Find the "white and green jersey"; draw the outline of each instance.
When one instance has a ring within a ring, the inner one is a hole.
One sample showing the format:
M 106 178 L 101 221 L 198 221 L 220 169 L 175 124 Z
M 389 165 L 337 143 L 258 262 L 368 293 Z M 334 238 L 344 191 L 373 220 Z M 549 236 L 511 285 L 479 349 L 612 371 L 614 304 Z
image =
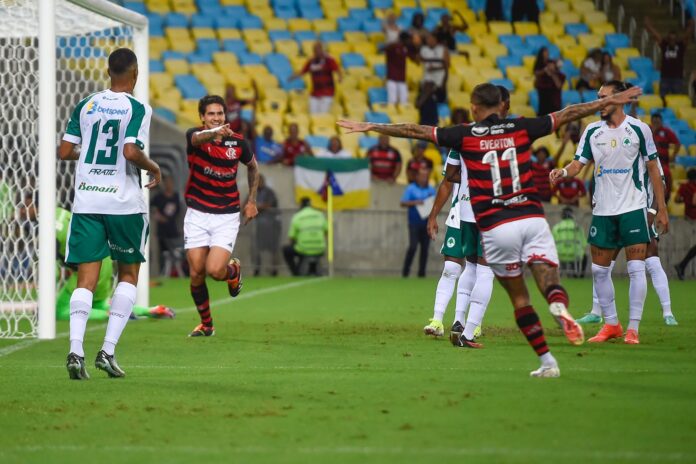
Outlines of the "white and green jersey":
M 75 179 L 75 196 L 73 206 L 73 213 L 123 215 L 147 212 L 140 181 L 140 170 L 134 165 L 126 160 L 123 154 L 124 144 L 133 143 L 142 149 L 148 137 L 152 108 L 128 94 L 107 90 L 90 95 L 78 103 L 71 115 L 63 140 L 81 145 L 80 155 L 77 164 Z
M 617 128 L 609 128 L 605 121 L 598 121 L 588 125 L 582 136 L 574 158 L 583 164 L 594 162 L 595 166 L 594 172 L 595 188 L 593 198 L 593 216 L 613 216 L 647 207 L 647 190 L 644 181 L 647 161 L 657 159 L 657 152 L 650 128 L 644 122 L 627 115 L 625 119 Z
M 453 189 L 452 210 L 456 210 L 456 217 L 457 225 L 460 221 L 472 223 L 476 223 L 470 199 L 467 170 L 465 166 L 461 161 L 459 152 L 454 150 L 450 150 L 445 163 L 444 170 L 446 171 L 447 164 L 460 166 L 461 176 L 461 183 L 455 185 L 457 186 Z M 451 212 L 448 217 L 448 221 L 454 216 Z M 459 228 L 459 224 L 455 227 Z M 449 226 L 451 224 L 445 223 Z
M 646 169 L 644 180 L 646 186 L 647 196 L 647 208 L 653 208 L 654 196 L 654 191 L 652 183 L 650 179 L 649 174 Z M 663 165 L 659 162 L 655 164 L 657 164 L 660 175 L 662 180 L 663 186 L 666 190 L 666 180 L 662 166 Z

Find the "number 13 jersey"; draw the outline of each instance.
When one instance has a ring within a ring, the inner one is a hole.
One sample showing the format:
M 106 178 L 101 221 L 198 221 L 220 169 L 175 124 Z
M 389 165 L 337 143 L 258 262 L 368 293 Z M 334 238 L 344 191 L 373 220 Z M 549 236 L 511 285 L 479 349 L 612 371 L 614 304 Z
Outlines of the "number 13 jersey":
M 140 170 L 124 158 L 123 151 L 125 143 L 132 143 L 142 150 L 148 137 L 152 110 L 150 106 L 139 101 L 127 93 L 119 93 L 107 90 L 90 95 L 78 103 L 70 117 L 63 140 L 81 145 L 80 154 L 76 169 L 75 180 L 75 195 L 73 205 L 73 213 L 121 215 L 146 213 L 147 209 L 143 196 L 140 178 Z
M 544 217 L 544 211 L 536 188 L 533 182 L 531 147 L 533 141 L 554 131 L 556 123 L 552 115 L 536 118 L 501 119 L 496 115 L 491 115 L 486 119 L 473 125 L 461 125 L 434 129 L 433 138 L 438 145 L 458 151 L 467 170 L 471 203 L 479 230 L 487 231 L 501 224 L 530 217 Z

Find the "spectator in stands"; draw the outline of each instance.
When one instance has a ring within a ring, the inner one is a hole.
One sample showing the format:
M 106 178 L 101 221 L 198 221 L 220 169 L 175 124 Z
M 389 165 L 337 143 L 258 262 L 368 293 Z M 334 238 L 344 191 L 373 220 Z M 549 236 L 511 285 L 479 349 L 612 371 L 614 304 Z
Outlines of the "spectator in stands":
M 253 144 L 256 138 L 256 134 L 255 127 L 253 122 L 242 119 L 241 122 L 241 127 L 240 132 L 245 139 L 251 144 Z
M 694 106 L 696 106 L 696 70 L 693 70 L 690 77 L 689 81 L 688 92 L 691 98 L 693 107 Z
M 273 190 L 266 184 L 264 175 L 260 175 L 257 193 L 257 208 L 259 213 L 254 222 L 254 245 L 252 249 L 255 276 L 260 275 L 262 264 L 262 253 L 266 252 L 270 254 L 272 267 L 270 273 L 273 277 L 277 275 L 279 261 L 278 256 L 278 252 L 280 248 L 280 241 L 281 221 L 279 216 L 277 196 Z
M 621 71 L 618 65 L 616 65 L 613 61 L 612 55 L 607 52 L 602 52 L 602 66 L 600 72 L 600 76 L 602 85 L 608 82 L 616 80 L 621 80 Z
M 580 73 L 580 77 L 575 88 L 580 91 L 589 90 L 595 90 L 599 88 L 601 83 L 602 53 L 600 49 L 592 49 L 581 65 Z
M 450 60 L 448 49 L 443 45 L 438 43 L 437 40 L 433 34 L 427 34 L 425 43 L 420 50 L 419 60 L 423 66 L 423 82 L 432 82 L 436 88 L 437 102 L 446 102 L 447 98 L 446 85 Z
M 332 136 L 329 140 L 328 144 L 327 149 L 322 150 L 318 153 L 316 155 L 317 158 L 348 159 L 353 157 L 351 153 L 343 148 L 340 138 L 337 136 Z
M 336 73 L 339 83 L 342 79 L 342 73 L 336 61 L 325 52 L 321 42 L 316 42 L 313 49 L 313 56 L 307 61 L 302 70 L 291 75 L 289 79 L 293 80 L 309 72 L 312 80 L 312 89 L 310 99 L 310 114 L 321 114 L 330 112 L 335 92 L 334 75 Z
M 651 128 L 659 159 L 664 172 L 666 189 L 665 196 L 665 201 L 669 200 L 672 188 L 672 178 L 670 168 L 670 162 L 675 158 L 681 147 L 680 141 L 674 132 L 669 128 L 663 125 L 663 120 L 660 112 L 653 112 L 651 116 Z M 670 154 L 670 144 L 675 148 Z
M 452 109 L 451 115 L 450 117 L 452 126 L 453 125 L 467 124 L 471 122 L 468 111 L 465 108 L 457 107 Z
M 684 69 L 684 61 L 686 53 L 686 49 L 693 33 L 692 27 L 687 28 L 683 35 L 679 36 L 675 31 L 670 31 L 666 37 L 663 37 L 654 27 L 650 18 L 646 16 L 645 21 L 645 28 L 659 45 L 661 50 L 660 85 L 660 95 L 663 97 L 668 94 L 680 94 L 685 92 Z
M 419 49 L 425 41 L 428 34 L 429 36 L 429 31 L 425 27 L 425 18 L 422 12 L 418 12 L 413 15 L 412 20 L 411 26 L 408 31 L 411 35 L 414 46 Z
M 418 141 L 414 146 L 411 159 L 408 161 L 406 173 L 408 182 L 411 183 L 415 182 L 417 174 L 420 170 L 424 169 L 428 171 L 428 176 L 432 172 L 433 166 L 433 162 L 429 159 L 425 157 L 425 153 L 428 143 L 424 141 Z
M 557 152 L 554 157 L 555 164 L 557 164 L 561 157 L 567 145 L 570 143 L 577 145 L 579 142 L 581 134 L 583 129 L 581 120 L 571 122 L 566 124 L 563 133 L 562 142 Z
M 539 100 L 537 116 L 543 116 L 560 110 L 562 102 L 562 87 L 566 77 L 560 70 L 556 61 L 549 58 L 549 52 L 547 47 L 541 47 L 537 55 L 534 66 L 535 82 L 535 88 L 537 89 Z
M 391 10 L 387 15 L 385 19 L 382 24 L 382 29 L 384 34 L 385 40 L 385 44 L 388 45 L 399 41 L 399 38 L 401 33 L 401 29 L 397 22 L 397 18 L 396 14 Z
M 432 82 L 426 81 L 421 83 L 419 95 L 415 103 L 416 106 L 419 110 L 419 121 L 420 125 L 438 126 L 439 120 L 438 109 L 437 86 Z
M 226 119 L 231 129 L 235 132 L 240 133 L 242 128 L 242 119 L 241 115 L 242 107 L 246 105 L 253 105 L 254 109 L 256 108 L 256 103 L 257 97 L 250 100 L 239 99 L 236 92 L 236 87 L 229 83 L 226 88 L 225 104 L 226 106 Z M 256 84 L 252 81 L 253 88 L 256 96 L 257 92 Z
M 160 253 L 160 265 L 163 265 L 167 259 L 174 260 L 176 250 L 181 247 L 181 241 L 180 228 L 178 224 L 178 219 L 181 209 L 181 200 L 179 195 L 175 188 L 172 176 L 165 176 L 162 180 L 163 186 L 151 201 L 151 205 L 154 209 L 153 217 L 157 225 L 157 237 Z
M 696 168 L 690 168 L 687 173 L 687 182 L 681 185 L 675 198 L 675 202 L 685 204 L 685 217 L 691 220 L 696 220 Z M 684 276 L 686 268 L 689 263 L 696 255 L 696 246 L 693 246 L 687 253 L 683 260 L 675 267 L 677 273 L 680 280 L 684 280 Z
M 552 191 L 557 198 L 560 204 L 571 206 L 578 206 L 580 198 L 582 198 L 586 193 L 586 189 L 583 181 L 574 177 L 565 177 L 554 186 Z
M 386 135 L 379 135 L 378 144 L 367 151 L 367 158 L 369 159 L 372 178 L 374 180 L 385 181 L 389 183 L 394 183 L 400 174 L 402 165 L 402 159 L 399 151 L 390 145 L 390 138 Z
M 389 44 L 385 47 L 386 67 L 386 85 L 389 104 L 404 104 L 408 103 L 408 89 L 406 79 L 406 71 L 407 67 L 406 60 L 409 58 L 414 60 L 414 55 L 411 43 L 411 37 L 409 33 L 405 31 L 399 34 L 399 40 Z
M 295 159 L 299 156 L 312 156 L 313 154 L 310 145 L 304 140 L 299 137 L 299 128 L 297 123 L 291 123 L 288 127 L 288 136 L 284 142 L 283 146 L 282 163 L 287 166 L 294 166 Z
M 587 265 L 587 256 L 586 252 L 587 244 L 586 233 L 575 221 L 572 208 L 567 207 L 562 210 L 562 220 L 552 228 L 552 233 L 556 246 L 560 263 L 561 271 L 568 272 L 571 277 L 576 277 L 583 278 Z
M 502 0 L 485 0 L 485 15 L 487 21 L 503 21 L 505 20 L 503 12 Z
M 527 21 L 538 23 L 539 21 L 539 8 L 536 0 L 513 0 L 512 5 L 512 22 Z
M 284 258 L 293 276 L 297 276 L 307 272 L 313 275 L 318 275 L 318 260 L 326 252 L 326 236 L 328 229 L 328 224 L 323 213 L 313 208 L 309 198 L 302 198 L 300 209 L 292 218 L 288 235 L 291 243 L 283 248 Z M 304 262 L 308 262 L 307 270 L 304 269 Z
M 536 159 L 532 164 L 533 181 L 537 189 L 539 196 L 542 201 L 549 202 L 552 196 L 552 192 L 549 177 L 551 171 L 556 165 L 550 157 L 548 149 L 544 147 L 541 147 L 534 151 L 534 155 Z
M 455 25 L 452 21 L 452 17 L 448 14 L 443 14 L 441 17 L 440 22 L 433 31 L 433 34 L 439 43 L 445 46 L 449 51 L 456 51 L 456 37 L 455 39 L 456 32 L 465 32 L 468 28 L 468 24 L 462 15 L 458 11 L 454 11 L 454 15 L 456 15 L 460 21 L 460 25 Z
M 258 162 L 262 164 L 270 164 L 279 162 L 282 160 L 283 150 L 283 146 L 277 142 L 273 140 L 273 129 L 268 125 L 263 128 L 262 137 L 256 138 L 255 149 L 255 155 Z
M 427 218 L 430 208 L 423 208 L 424 202 L 435 195 L 435 189 L 427 183 L 431 172 L 427 169 L 421 168 L 417 172 L 415 181 L 409 184 L 406 188 L 401 199 L 401 206 L 408 208 L 409 245 L 406 254 L 402 271 L 402 277 L 409 277 L 411 265 L 417 249 L 420 245 L 420 252 L 418 274 L 419 277 L 425 277 L 430 240 L 427 230 Z M 421 211 L 417 208 L 421 206 Z

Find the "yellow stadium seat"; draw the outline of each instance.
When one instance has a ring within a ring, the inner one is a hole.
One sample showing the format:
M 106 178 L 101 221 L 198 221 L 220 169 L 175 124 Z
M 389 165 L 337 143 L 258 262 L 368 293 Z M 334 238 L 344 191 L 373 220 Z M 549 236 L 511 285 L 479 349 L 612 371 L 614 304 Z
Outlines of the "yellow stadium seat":
M 169 5 L 168 0 L 164 0 L 156 1 L 150 0 L 147 4 L 147 8 L 149 12 L 154 13 L 161 14 L 165 14 L 171 12 L 170 6 Z
M 351 47 L 349 43 L 345 42 L 330 42 L 327 47 L 328 53 L 338 61 L 340 61 L 341 54 L 351 52 Z
M 244 5 L 244 0 L 220 0 L 220 4 L 224 6 L 235 6 Z
M 686 95 L 669 94 L 665 96 L 665 100 L 667 107 L 672 108 L 676 112 L 679 108 L 686 107 L 690 107 L 691 102 L 688 96 Z
M 522 36 L 531 35 L 535 35 L 539 33 L 539 27 L 536 23 L 530 22 L 514 22 L 513 26 L 515 33 Z
M 299 46 L 295 40 L 278 40 L 274 42 L 275 52 L 283 54 L 290 56 L 299 54 Z
M 315 40 L 305 40 L 300 43 L 300 47 L 301 51 L 304 56 L 304 57 L 308 57 L 313 55 L 313 48 L 316 42 Z M 297 58 L 295 57 L 290 57 L 292 63 L 292 58 Z M 307 58 L 302 58 L 304 60 Z
M 638 103 L 639 107 L 644 110 L 648 113 L 653 110 L 657 108 L 662 108 L 663 104 L 662 98 L 658 95 L 648 94 L 647 95 L 643 95 L 639 98 Z
M 361 54 L 367 60 L 368 56 L 373 56 L 377 54 L 377 47 L 371 42 L 367 41 L 357 41 L 347 40 L 351 45 L 351 49 L 353 52 Z M 383 53 L 381 56 L 384 57 Z
M 327 32 L 336 30 L 336 21 L 331 19 L 317 19 L 312 21 L 312 29 L 317 32 Z
M 526 74 L 528 75 L 521 76 L 518 80 L 516 84 L 516 88 L 526 93 L 535 88 L 535 77 L 531 74 Z
M 676 197 L 676 190 L 672 195 L 671 201 L 668 204 L 668 211 L 669 215 L 679 217 L 683 217 L 685 214 L 685 207 L 684 203 L 678 203 L 675 201 Z
M 345 7 L 348 9 L 361 8 L 367 8 L 367 0 L 344 0 L 343 2 Z
M 549 40 L 561 49 L 565 47 L 577 45 L 577 41 L 574 37 L 567 35 L 560 36 L 552 37 Z
M 489 21 L 489 29 L 491 34 L 497 36 L 505 34 L 512 34 L 513 30 L 512 26 L 509 22 L 501 21 Z
M 369 89 L 375 87 L 384 87 L 384 83 L 380 77 L 373 75 L 369 75 L 367 76 L 362 76 L 360 82 L 360 89 L 365 92 Z M 366 95 L 363 95 L 362 99 L 366 99 Z
M 199 78 L 199 80 L 203 79 L 209 74 L 217 74 L 218 72 L 214 64 L 210 63 L 197 63 L 191 67 L 191 71 L 193 75 Z
M 336 6 L 336 7 L 325 8 L 323 11 L 327 19 L 336 20 L 336 19 L 348 16 L 348 10 L 345 8 Z
M 267 97 L 269 91 L 276 89 L 278 89 L 279 83 L 278 79 L 275 75 L 267 74 L 253 74 L 252 79 L 256 85 L 259 95 L 263 97 Z
M 586 49 L 601 48 L 604 46 L 604 36 L 597 35 L 593 34 L 581 34 L 577 36 L 578 43 L 586 48 Z
M 367 63 L 368 67 L 373 68 L 377 64 L 386 64 L 386 58 L 384 54 L 368 54 L 363 56 Z M 353 50 L 358 53 L 361 53 L 353 46 Z
M 214 52 L 213 55 L 213 63 L 217 66 L 218 71 L 222 71 L 226 69 L 235 68 L 239 68 L 238 60 L 236 55 L 230 52 Z
M 190 71 L 190 69 L 188 61 L 183 59 L 170 59 L 164 61 L 164 65 L 165 69 L 168 73 L 173 75 L 184 74 L 188 74 Z
M 248 48 L 250 52 L 259 54 L 264 55 L 273 52 L 273 44 L 269 41 L 256 41 L 248 44 Z
M 503 74 L 501 70 L 496 68 L 487 68 L 485 69 L 481 69 L 479 73 L 483 81 L 489 81 L 493 79 L 500 79 L 504 78 Z
M 557 20 L 556 13 L 552 11 L 548 10 L 540 12 L 539 19 L 539 21 L 540 25 L 547 24 L 553 24 L 557 23 Z
M 215 31 L 211 28 L 192 28 L 191 31 L 194 40 L 205 39 L 217 39 Z
M 347 31 L 345 32 L 344 33 L 344 38 L 346 42 L 354 43 L 355 42 L 368 42 L 368 38 L 366 34 L 364 32 L 356 31 Z
M 516 106 L 523 106 L 528 104 L 528 94 L 525 92 L 517 91 L 510 94 L 510 103 L 511 107 Z
M 591 31 L 595 34 L 599 34 L 601 35 L 615 33 L 616 31 L 615 26 L 611 23 L 605 22 L 603 23 L 595 23 L 589 24 Z
M 485 56 L 495 60 L 498 56 L 508 56 L 508 50 L 506 46 L 501 44 L 489 44 L 483 48 L 483 53 L 484 51 Z
M 354 76 L 359 79 L 363 77 L 366 77 L 374 74 L 372 70 L 365 66 L 355 66 L 349 68 L 345 70 L 347 76 L 348 75 Z
M 690 145 L 689 150 L 689 156 L 696 156 L 696 145 Z
M 510 113 L 521 117 L 530 118 L 536 117 L 536 113 L 533 108 L 527 105 L 520 105 L 522 106 L 511 107 Z
M 448 92 L 457 92 L 462 90 L 463 84 L 463 80 L 461 76 L 455 73 L 449 73 L 447 81 L 447 88 Z
M 303 18 L 292 18 L 287 21 L 288 29 L 293 32 L 300 31 L 308 31 L 312 30 L 312 23 L 310 20 Z
M 283 114 L 287 113 L 288 105 L 287 99 L 283 99 L 265 98 L 262 102 L 262 110 L 267 113 L 272 112 L 277 112 Z
M 165 37 L 170 40 L 173 39 L 190 38 L 189 28 L 174 28 L 166 27 L 165 30 Z
M 195 4 L 193 0 L 171 0 L 172 6 L 172 10 L 175 12 L 184 14 L 189 15 L 197 13 L 197 9 Z
M 590 25 L 594 24 L 609 23 L 606 14 L 602 11 L 588 11 L 583 13 L 583 21 Z
M 476 37 L 482 35 L 486 35 L 489 33 L 487 24 L 484 22 L 474 22 L 469 24 L 469 26 L 467 30 L 467 34 L 471 37 Z
M 492 33 L 490 34 L 485 34 L 473 37 L 472 39 L 474 44 L 478 45 L 483 50 L 487 46 L 493 44 L 498 44 L 498 36 Z
M 560 47 L 563 55 L 565 58 L 571 60 L 576 67 L 580 67 L 581 64 L 587 55 L 587 50 L 584 46 L 580 45 L 571 44 L 567 44 Z
M 532 71 L 536 60 L 536 57 L 532 55 L 527 55 L 522 58 L 523 61 L 523 65 L 527 70 Z
M 563 1 L 552 1 L 547 3 L 546 6 L 547 10 L 554 13 L 558 16 L 563 15 L 570 11 L 570 4 Z
M 370 41 L 376 45 L 383 44 L 385 41 L 384 33 L 382 32 L 371 32 L 367 34 Z
M 169 45 L 165 37 L 151 37 L 149 41 L 149 59 L 160 59 L 162 52 L 168 49 Z
M 271 17 L 263 21 L 264 27 L 267 31 L 280 30 L 287 30 L 287 24 L 286 20 L 278 18 Z
M 621 70 L 622 79 L 625 80 L 631 78 L 636 78 L 638 77 L 636 72 L 632 70 L 622 69 Z
M 398 15 L 400 15 L 403 8 L 414 8 L 418 6 L 416 0 L 395 0 L 394 3 L 393 7 Z
M 570 3 L 570 7 L 571 5 L 572 10 L 580 13 L 590 12 L 595 11 L 595 7 L 594 3 L 590 0 L 577 0 Z
M 252 42 L 269 41 L 268 35 L 266 31 L 262 29 L 247 29 L 242 31 L 242 36 L 246 43 L 248 44 Z
M 219 40 L 234 39 L 241 39 L 242 37 L 241 32 L 237 29 L 225 28 L 216 30 Z
M 472 44 L 457 44 L 457 52 L 464 53 L 470 57 L 477 56 L 481 56 L 482 52 L 481 47 L 475 44 L 471 43 Z
M 524 66 L 508 66 L 506 69 L 507 76 L 513 83 L 517 87 L 522 77 L 530 75 L 529 70 Z
M 494 60 L 489 57 L 469 57 L 469 65 L 476 68 L 483 69 L 488 68 L 492 68 L 496 66 Z
M 154 101 L 155 106 L 158 106 L 166 108 L 174 112 L 178 112 L 180 107 L 181 96 L 180 91 L 176 88 L 170 88 L 161 92 L 158 96 Z
M 461 67 L 465 67 L 469 66 L 470 62 L 470 61 L 466 56 L 462 55 L 450 55 L 450 65 L 452 69 L 455 69 Z
M 238 89 L 240 88 L 251 87 L 252 83 L 252 80 L 250 76 L 242 72 L 234 71 L 229 71 L 221 73 L 225 78 L 226 83 L 233 85 Z
M 444 0 L 420 0 L 420 7 L 424 9 L 427 12 L 428 9 L 437 8 L 441 8 L 445 6 L 445 4 Z
M 540 28 L 542 34 L 547 36 L 553 42 L 553 38 L 561 36 L 565 34 L 565 30 L 563 25 L 559 23 L 541 23 Z

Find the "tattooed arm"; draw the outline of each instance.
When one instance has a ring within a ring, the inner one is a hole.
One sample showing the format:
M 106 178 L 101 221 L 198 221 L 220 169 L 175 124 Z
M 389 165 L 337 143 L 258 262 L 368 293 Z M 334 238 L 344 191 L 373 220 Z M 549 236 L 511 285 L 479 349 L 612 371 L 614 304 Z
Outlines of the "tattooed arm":
M 347 133 L 360 132 L 366 132 L 371 131 L 399 138 L 408 138 L 417 139 L 434 142 L 434 131 L 435 127 L 408 123 L 400 124 L 383 124 L 360 122 L 344 120 L 339 120 L 336 124 L 340 127 L 348 129 Z
M 558 112 L 552 113 L 556 128 L 562 125 L 591 115 L 610 105 L 622 105 L 630 103 L 636 99 L 643 92 L 640 87 L 635 86 L 630 88 L 625 91 L 614 94 L 608 97 L 585 103 L 571 105 Z

